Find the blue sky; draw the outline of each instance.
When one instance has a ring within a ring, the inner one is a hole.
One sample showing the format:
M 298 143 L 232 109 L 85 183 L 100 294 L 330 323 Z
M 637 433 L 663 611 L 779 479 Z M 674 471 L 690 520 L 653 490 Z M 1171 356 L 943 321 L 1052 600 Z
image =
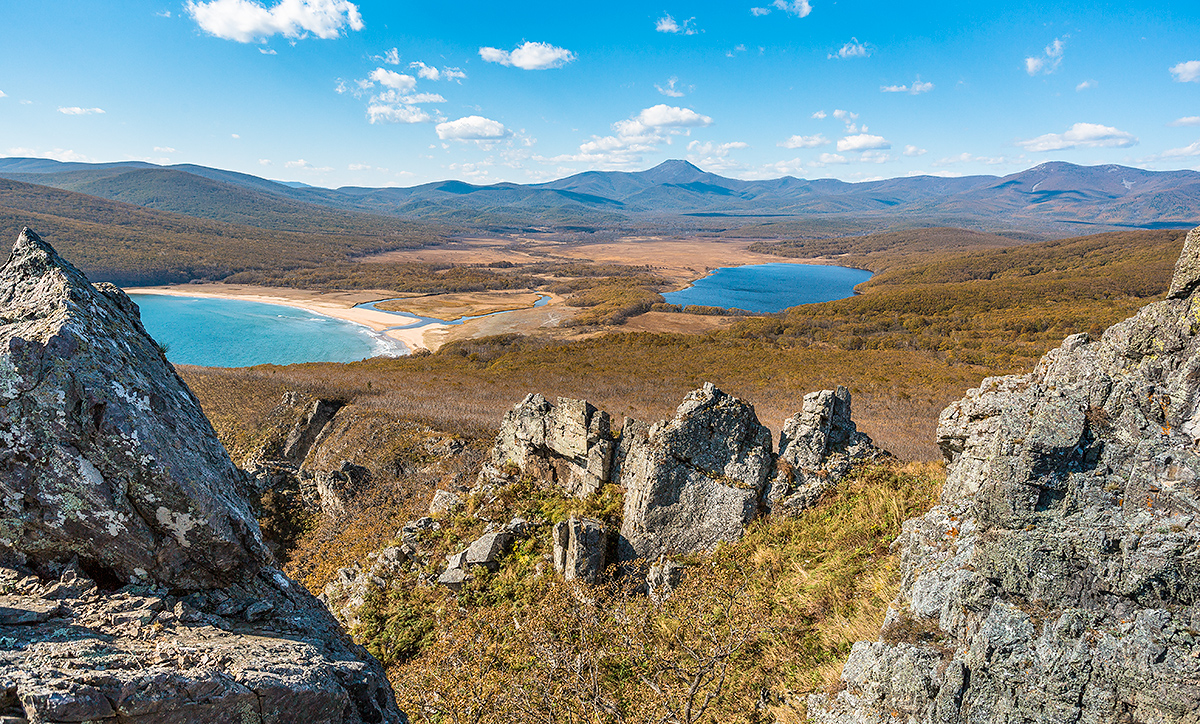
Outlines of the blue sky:
M 194 163 L 317 185 L 406 186 L 451 177 L 479 183 L 544 181 L 587 169 L 641 170 L 670 158 L 686 158 L 704 169 L 739 178 L 832 177 L 850 181 L 917 174 L 1006 174 L 1054 159 L 1083 164 L 1116 163 L 1154 169 L 1200 168 L 1200 9 L 1195 2 L 1123 3 L 914 3 L 808 0 L 576 4 L 559 2 L 408 3 L 335 0 L 45 1 L 0 4 L 0 24 L 8 41 L 0 63 L 0 155 L 100 161 L 139 159 L 162 163 Z

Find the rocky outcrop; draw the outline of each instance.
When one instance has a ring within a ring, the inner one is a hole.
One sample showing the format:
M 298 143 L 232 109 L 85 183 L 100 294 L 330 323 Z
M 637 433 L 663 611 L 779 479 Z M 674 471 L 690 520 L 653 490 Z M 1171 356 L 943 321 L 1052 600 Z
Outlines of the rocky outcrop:
M 0 617 L 0 712 L 18 711 L 32 722 L 133 720 L 142 723 L 198 721 L 379 723 L 403 721 L 381 668 L 365 651 L 351 643 L 322 604 L 275 569 L 241 487 L 244 480 L 222 448 L 194 397 L 141 325 L 137 305 L 112 285 L 93 285 L 32 232 L 25 229 L 0 273 L 0 504 L 0 608 L 17 614 Z
M 664 554 L 677 554 L 710 549 L 720 542 L 740 539 L 745 525 L 758 513 L 761 497 L 773 466 L 771 432 L 758 421 L 752 406 L 708 384 L 686 396 L 673 419 L 648 428 L 638 423 L 626 425 L 621 438 L 619 482 L 626 489 L 621 530 L 622 557 L 655 559 Z
M 871 462 L 887 455 L 875 446 L 867 435 L 857 431 L 851 416 L 851 395 L 845 387 L 840 386 L 833 390 L 822 390 L 804 396 L 802 410 L 786 421 L 781 432 L 777 465 L 766 496 L 766 504 L 772 514 L 794 513 L 812 506 L 827 491 L 843 479 L 855 465 Z
M 362 492 L 371 479 L 368 468 L 343 460 L 338 470 L 318 473 L 315 475 L 316 489 L 318 493 L 322 511 L 325 515 L 335 518 L 346 515 L 352 501 Z
M 603 522 L 592 518 L 580 518 L 572 517 L 556 524 L 553 529 L 553 557 L 556 571 L 564 576 L 565 581 L 579 579 L 593 584 L 604 571 L 607 557 L 607 537 Z
M 524 474 L 561 488 L 567 495 L 585 497 L 594 493 L 608 480 L 614 447 L 608 414 L 597 409 L 585 401 L 559 398 L 557 405 L 550 404 L 541 394 L 530 394 L 504 416 L 492 453 L 491 470 L 484 473 L 492 476 L 509 465 L 514 465 Z
M 307 412 L 295 425 L 289 433 L 281 451 L 283 459 L 296 463 L 302 463 L 310 450 L 319 437 L 326 429 L 336 414 L 345 405 L 337 401 L 318 399 L 313 401 Z
M 1200 561 L 1195 553 L 1200 542 L 1200 296 L 1195 293 L 1200 274 L 1200 231 L 1189 234 L 1166 300 L 1149 305 L 1096 340 L 1077 334 L 1046 355 L 1032 374 L 990 379 L 942 412 L 938 435 L 949 469 L 940 504 L 923 517 L 907 522 L 896 546 L 902 557 L 902 585 L 878 641 L 855 644 L 843 672 L 844 691 L 810 699 L 809 715 L 821 722 L 1005 722 L 1195 722 L 1200 703 Z

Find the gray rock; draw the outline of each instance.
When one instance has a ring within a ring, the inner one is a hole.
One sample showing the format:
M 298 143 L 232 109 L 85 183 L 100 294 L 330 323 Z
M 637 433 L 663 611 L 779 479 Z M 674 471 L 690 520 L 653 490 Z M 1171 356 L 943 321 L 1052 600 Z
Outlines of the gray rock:
M 566 580 L 583 580 L 592 584 L 603 573 L 606 564 L 607 540 L 604 524 L 597 519 L 572 517 L 555 525 L 553 529 L 553 557 L 556 570 L 563 575 Z
M 876 447 L 868 436 L 858 431 L 851 417 L 851 395 L 845 387 L 840 386 L 835 389 L 810 393 L 804 397 L 802 411 L 787 420 L 780 434 L 779 455 L 766 497 L 767 506 L 772 514 L 794 514 L 815 504 L 825 492 L 842 480 L 854 466 L 886 457 L 887 453 Z
M 672 420 L 647 428 L 643 425 L 627 425 L 621 439 L 619 483 L 626 489 L 621 531 L 623 559 L 643 558 L 656 559 L 663 554 L 679 554 L 711 549 L 719 542 L 739 540 L 747 523 L 757 514 L 763 489 L 773 465 L 771 432 L 759 423 L 752 406 L 706 383 L 703 388 L 688 394 Z
M 559 398 L 557 405 L 552 405 L 540 394 L 530 394 L 506 414 L 503 420 L 492 451 L 491 470 L 485 471 L 480 480 L 489 479 L 508 465 L 514 465 L 524 474 L 558 487 L 570 496 L 585 497 L 598 491 L 609 478 L 614 443 L 608 414 L 597 409 L 585 401 Z
M 429 506 L 429 512 L 431 516 L 439 517 L 447 514 L 458 508 L 462 503 L 462 497 L 456 493 L 441 489 L 435 491 Z
M 94 562 L 121 581 L 157 581 L 180 587 L 211 586 L 242 569 L 271 561 L 246 501 L 237 493 L 242 481 L 190 391 L 142 327 L 136 304 L 111 284 L 93 287 L 80 272 L 59 257 L 51 247 L 26 228 L 0 274 L 0 450 L 0 563 L 27 563 L 40 566 L 78 558 Z
M 322 512 L 333 519 L 346 515 L 354 500 L 364 489 L 371 479 L 370 472 L 365 467 L 343 460 L 339 469 L 316 474 L 316 487 L 319 495 Z
M 332 400 L 316 399 L 306 414 L 298 421 L 289 433 L 282 450 L 283 459 L 298 464 L 303 462 L 309 451 L 340 409 L 345 405 L 341 402 Z
M 334 579 L 327 583 L 319 598 L 348 630 L 353 630 L 359 623 L 358 613 L 372 592 L 385 590 L 391 586 L 394 579 L 404 572 L 409 562 L 409 555 L 399 547 L 388 547 L 369 554 L 365 564 L 339 569 Z
M 243 479 L 216 438 L 197 401 L 141 325 L 137 305 L 112 285 L 93 285 L 33 233 L 25 229 L 0 273 L 0 566 L 0 582 L 21 600 L 3 606 L 14 614 L 0 624 L 0 669 L 7 694 L 32 722 L 134 720 L 142 724 L 195 721 L 386 723 L 404 722 L 380 665 L 349 640 L 325 607 L 275 568 L 244 496 Z M 186 600 L 164 600 L 168 593 L 186 594 Z
M 515 540 L 515 536 L 506 529 L 485 534 L 473 542 L 466 551 L 463 561 L 464 566 L 482 566 L 494 571 L 498 569 L 500 559 L 509 552 Z
M 646 577 L 646 591 L 648 596 L 656 602 L 660 603 L 668 598 L 680 584 L 686 572 L 686 567 L 668 559 L 660 558 L 657 562 L 649 566 Z
M 1147 306 L 1094 341 L 1077 334 L 1046 355 L 1032 374 L 990 379 L 942 412 L 938 434 L 949 468 L 939 507 L 907 523 L 895 546 L 901 554 L 902 585 L 878 642 L 856 644 L 843 675 L 844 691 L 810 698 L 809 715 L 818 722 L 886 722 L 898 711 L 914 722 L 1194 722 L 1200 703 L 1200 565 L 1195 553 L 1200 543 L 1200 349 L 1195 263 L 1197 232 L 1193 231 L 1175 273 L 1171 298 Z
M 1200 284 L 1200 227 L 1190 231 L 1186 237 L 1184 247 L 1176 264 L 1172 281 L 1168 294 L 1168 298 L 1179 299 L 1187 298 Z

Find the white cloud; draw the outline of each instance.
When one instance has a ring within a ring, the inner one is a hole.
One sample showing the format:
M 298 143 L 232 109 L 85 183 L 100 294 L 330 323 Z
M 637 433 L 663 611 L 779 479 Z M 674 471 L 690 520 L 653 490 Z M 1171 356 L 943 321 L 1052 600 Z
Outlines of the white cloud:
M 695 17 L 685 20 L 681 25 L 669 14 L 665 14 L 656 21 L 655 28 L 658 32 L 689 35 L 694 35 L 698 32 L 694 25 Z
M 809 0 L 792 0 L 790 3 L 785 0 L 773 0 L 772 6 L 783 11 L 788 14 L 801 18 L 806 17 L 813 11 Z
M 411 105 L 403 105 L 389 104 L 376 102 L 368 105 L 367 110 L 368 121 L 372 124 L 385 123 L 401 123 L 410 124 L 430 122 L 435 119 L 422 109 Z
M 386 87 L 402 92 L 408 92 L 415 88 L 417 80 L 412 76 L 399 73 L 379 67 L 373 71 L 368 76 L 370 80 L 377 82 Z
M 799 148 L 813 148 L 824 145 L 828 145 L 830 141 L 820 133 L 812 136 L 794 135 L 784 141 L 778 143 L 777 145 L 784 148 L 794 149 Z
M 1174 127 L 1196 126 L 1200 126 L 1200 116 L 1191 116 L 1187 117 L 1181 117 L 1169 123 L 1168 125 Z
M 176 149 L 172 147 L 159 147 L 157 146 L 153 148 L 153 152 L 164 153 L 175 153 Z
M 670 97 L 682 97 L 685 95 L 683 91 L 677 89 L 676 85 L 678 81 L 678 77 L 671 77 L 667 82 L 666 87 L 656 84 L 655 87 L 660 94 Z
M 731 50 L 726 52 L 726 56 L 731 58 L 736 56 L 739 53 L 746 51 L 747 47 L 743 44 L 739 44 Z
M 717 144 L 710 142 L 691 141 L 687 147 L 688 151 L 699 156 L 726 157 L 730 151 L 749 148 L 749 144 L 740 141 Z
M 817 167 L 835 164 L 844 164 L 848 163 L 847 159 L 841 155 L 828 153 L 822 153 L 812 165 Z
M 1138 144 L 1138 139 L 1131 134 L 1111 127 L 1090 123 L 1076 123 L 1067 131 L 1061 134 L 1049 133 L 1029 140 L 1017 141 L 1017 145 L 1034 152 L 1041 152 L 1080 148 L 1127 147 Z
M 277 51 L 273 49 L 265 48 L 259 48 L 259 51 L 261 54 L 275 56 L 273 55 L 277 55 Z
M 304 38 L 311 34 L 324 39 L 336 38 L 346 26 L 356 31 L 364 29 L 361 13 L 356 5 L 346 0 L 282 0 L 270 8 L 255 0 L 211 0 L 204 2 L 189 0 L 183 7 L 202 30 L 217 37 L 244 43 L 262 41 L 277 34 L 296 39 Z
M 857 38 L 852 38 L 850 42 L 845 43 L 836 53 L 830 53 L 828 56 L 829 59 L 837 58 L 842 59 L 846 59 L 858 57 L 869 57 L 870 51 L 866 45 L 858 41 Z
M 66 115 L 84 115 L 105 114 L 104 110 L 100 108 L 65 107 L 59 107 L 58 111 Z
M 348 164 L 348 170 L 353 171 L 358 171 L 369 170 L 373 167 L 368 164 Z
M 1031 76 L 1042 74 L 1049 74 L 1057 70 L 1061 63 L 1065 46 L 1063 39 L 1058 38 L 1044 48 L 1042 56 L 1030 56 L 1025 59 L 1026 72 Z
M 649 127 L 697 127 L 708 126 L 712 124 L 712 118 L 702 115 L 689 108 L 672 107 L 662 103 L 640 111 L 635 121 Z
M 1157 158 L 1176 158 L 1200 156 L 1200 141 L 1197 141 L 1185 147 L 1167 150 L 1157 156 Z
M 761 7 L 753 7 L 749 10 L 753 16 L 758 17 L 769 15 L 771 11 L 769 8 Z
M 241 138 L 239 134 L 235 133 L 231 133 L 231 138 L 235 139 L 239 139 Z
M 479 49 L 479 54 L 483 60 L 508 66 L 512 66 L 527 70 L 537 70 L 557 68 L 576 59 L 576 55 L 567 49 L 540 42 L 527 42 L 510 52 L 490 47 L 483 47 Z
M 268 166 L 273 165 L 272 161 L 268 159 L 262 158 L 264 159 L 258 159 L 258 163 L 263 166 Z
M 1174 76 L 1174 80 L 1178 82 L 1200 82 L 1200 60 L 1194 60 L 1179 63 L 1168 70 Z
M 858 118 L 859 114 L 841 109 L 835 109 L 833 116 L 838 119 L 850 122 Z M 823 112 L 822 113 L 822 118 L 824 117 Z M 815 113 L 813 117 L 816 117 Z
M 899 85 L 881 86 L 881 92 L 890 93 L 907 93 L 915 95 L 931 91 L 934 87 L 933 82 L 923 82 L 918 78 L 911 86 L 907 85 Z
M 63 149 L 57 148 L 50 150 L 38 150 L 27 148 L 15 147 L 7 149 L 7 155 L 11 157 L 28 157 L 45 158 L 65 162 L 81 162 L 94 163 L 95 159 L 69 149 Z
M 452 121 L 440 123 L 435 128 L 438 137 L 443 140 L 474 141 L 495 141 L 511 134 L 500 122 L 476 115 L 472 115 Z
M 440 70 L 436 67 L 427 65 L 419 60 L 410 64 L 410 68 L 416 69 L 418 77 L 434 81 L 444 80 L 448 81 L 453 80 L 460 82 L 467 77 L 465 72 L 456 67 L 448 67 Z
M 170 10 L 164 10 L 156 13 L 155 12 L 155 16 L 159 17 L 168 18 L 172 17 L 172 14 Z
M 891 144 L 884 137 L 863 133 L 844 137 L 837 142 L 837 150 L 841 152 L 854 151 L 860 151 L 882 149 L 891 149 Z
M 1097 87 L 1098 86 L 1098 82 L 1094 80 L 1090 79 L 1081 82 L 1077 85 L 1075 90 L 1079 92 Z
M 285 167 L 288 168 L 299 169 L 308 171 L 325 172 L 332 171 L 332 167 L 316 167 L 302 158 L 295 161 L 289 161 L 285 163 Z
M 394 47 L 386 52 L 382 58 L 383 62 L 392 65 L 400 65 L 400 56 L 399 58 L 398 48 Z
M 909 157 L 915 157 L 923 155 L 927 153 L 927 149 L 920 148 L 914 145 L 906 145 L 903 152 L 903 155 Z
M 3 91 L 0 91 L 0 98 L 2 98 L 7 97 L 7 93 L 6 95 Z
M 1009 164 L 1015 161 L 1006 157 L 986 157 L 976 156 L 965 152 L 955 156 L 940 159 L 931 165 L 938 167 L 957 164 L 965 164 L 970 163 L 975 164 L 996 165 Z
M 866 163 L 884 163 L 894 160 L 891 154 L 878 150 L 868 150 L 860 154 L 859 161 Z
M 816 119 L 824 119 L 827 117 L 827 113 L 823 110 L 819 110 L 811 115 L 811 118 Z

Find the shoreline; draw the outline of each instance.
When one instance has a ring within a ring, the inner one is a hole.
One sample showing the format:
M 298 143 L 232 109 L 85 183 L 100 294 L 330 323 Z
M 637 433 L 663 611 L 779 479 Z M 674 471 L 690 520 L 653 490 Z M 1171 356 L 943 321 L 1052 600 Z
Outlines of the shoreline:
M 148 294 L 183 297 L 228 299 L 263 303 L 300 309 L 316 314 L 358 324 L 401 344 L 407 355 L 424 348 L 435 352 L 449 325 L 433 323 L 412 329 L 387 329 L 398 325 L 398 316 L 384 312 L 353 307 L 353 304 L 382 298 L 368 294 L 353 294 L 349 295 L 288 289 L 285 295 L 278 294 L 274 288 L 261 288 L 241 287 L 230 290 L 214 290 L 212 285 L 198 285 L 199 289 L 181 289 L 177 287 L 131 287 L 122 289 L 129 295 Z M 425 340 L 426 334 L 438 332 L 437 339 Z M 354 301 L 360 295 L 363 299 Z

